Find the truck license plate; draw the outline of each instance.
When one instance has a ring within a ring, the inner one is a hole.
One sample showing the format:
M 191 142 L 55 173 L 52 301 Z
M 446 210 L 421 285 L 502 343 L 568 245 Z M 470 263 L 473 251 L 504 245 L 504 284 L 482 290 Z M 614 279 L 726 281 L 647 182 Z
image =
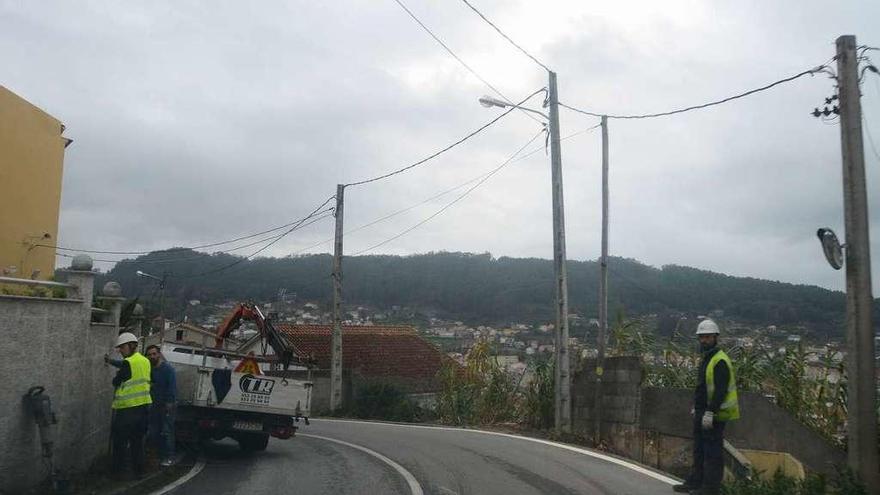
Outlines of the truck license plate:
M 262 431 L 262 425 L 260 422 L 244 421 L 234 421 L 233 428 L 238 430 L 255 431 Z

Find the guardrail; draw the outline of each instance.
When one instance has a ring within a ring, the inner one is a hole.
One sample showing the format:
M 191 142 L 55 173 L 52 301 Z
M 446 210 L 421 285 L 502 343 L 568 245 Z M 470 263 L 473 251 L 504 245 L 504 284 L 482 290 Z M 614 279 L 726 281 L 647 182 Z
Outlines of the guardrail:
M 752 479 L 754 472 L 753 466 L 746 456 L 740 452 L 731 444 L 725 439 L 723 443 L 724 451 L 724 465 L 736 479 Z

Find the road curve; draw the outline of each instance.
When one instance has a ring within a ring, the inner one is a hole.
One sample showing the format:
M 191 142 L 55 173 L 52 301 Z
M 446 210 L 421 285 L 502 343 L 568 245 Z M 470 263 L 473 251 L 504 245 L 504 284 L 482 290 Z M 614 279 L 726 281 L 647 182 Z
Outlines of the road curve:
M 425 494 L 451 495 L 616 494 L 670 495 L 672 479 L 635 465 L 583 449 L 515 436 L 459 429 L 348 421 L 313 420 L 311 426 L 302 426 L 300 432 L 306 434 L 287 441 L 272 440 L 266 452 L 255 454 L 240 453 L 234 442 L 226 441 L 210 445 L 206 450 L 207 465 L 201 473 L 172 493 L 176 494 L 265 494 L 292 493 L 309 495 L 354 494 L 391 494 L 410 495 L 420 490 Z

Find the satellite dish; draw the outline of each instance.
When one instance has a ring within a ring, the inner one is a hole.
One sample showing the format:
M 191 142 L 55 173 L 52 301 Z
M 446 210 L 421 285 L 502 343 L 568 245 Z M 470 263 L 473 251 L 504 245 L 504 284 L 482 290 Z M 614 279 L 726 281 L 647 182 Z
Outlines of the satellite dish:
M 836 270 L 842 269 L 844 263 L 843 254 L 843 248 L 834 232 L 830 229 L 826 228 L 821 228 L 817 230 L 817 235 L 822 245 L 823 252 L 830 265 Z

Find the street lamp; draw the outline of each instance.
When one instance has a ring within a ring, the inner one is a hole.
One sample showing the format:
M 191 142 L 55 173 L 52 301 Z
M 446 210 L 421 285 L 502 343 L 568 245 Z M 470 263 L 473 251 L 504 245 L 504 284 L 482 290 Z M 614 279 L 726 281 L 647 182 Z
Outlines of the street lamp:
M 164 296 L 167 277 L 167 273 L 164 273 L 162 277 L 155 276 L 137 269 L 136 275 L 140 277 L 147 278 L 157 281 L 160 292 L 160 314 L 159 316 L 161 321 L 160 332 L 160 345 L 164 340 L 165 323 L 164 312 Z
M 498 107 L 499 108 L 506 108 L 510 107 L 517 108 L 521 110 L 537 114 L 549 121 L 549 116 L 539 111 L 518 105 L 506 102 L 490 96 L 484 95 L 478 99 L 479 104 L 486 108 Z
M 483 107 L 515 108 L 540 115 L 544 120 L 549 135 L 550 147 L 552 191 L 553 249 L 556 298 L 555 310 L 556 314 L 556 370 L 555 374 L 556 390 L 554 395 L 555 425 L 557 433 L 567 433 L 571 431 L 570 361 L 568 345 L 569 332 L 568 311 L 568 290 L 567 281 L 562 170 L 557 83 L 556 73 L 548 70 L 547 102 L 548 114 L 488 96 L 477 99 Z

